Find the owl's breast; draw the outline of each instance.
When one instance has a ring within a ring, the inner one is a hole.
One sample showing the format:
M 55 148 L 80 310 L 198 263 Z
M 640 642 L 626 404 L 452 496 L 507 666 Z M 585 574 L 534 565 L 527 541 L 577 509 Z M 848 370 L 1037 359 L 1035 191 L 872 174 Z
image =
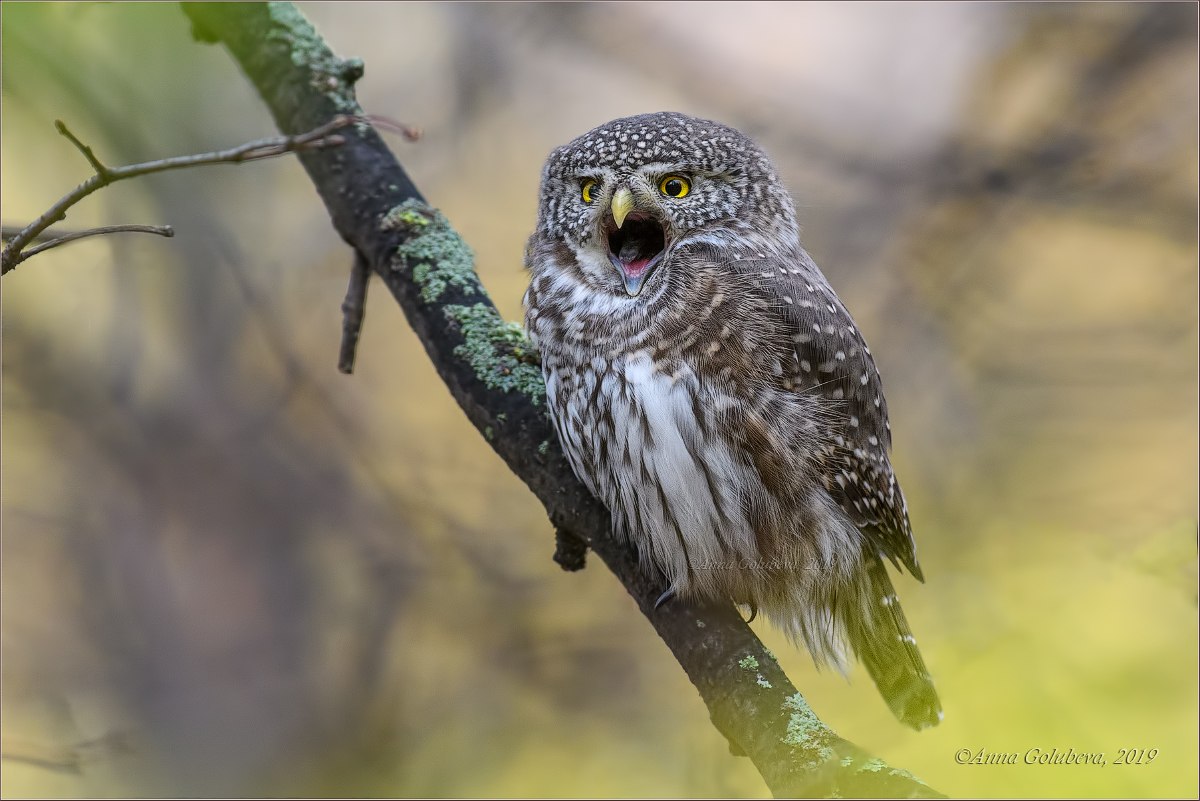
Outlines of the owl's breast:
M 615 531 L 634 540 L 644 557 L 650 560 L 681 590 L 704 589 L 718 574 L 714 566 L 757 554 L 754 533 L 743 511 L 743 497 L 762 489 L 752 465 L 727 436 L 721 422 L 725 411 L 736 400 L 704 382 L 684 360 L 654 361 L 650 348 L 609 358 L 597 356 L 587 362 L 546 368 L 547 393 L 560 439 L 578 476 L 612 513 Z

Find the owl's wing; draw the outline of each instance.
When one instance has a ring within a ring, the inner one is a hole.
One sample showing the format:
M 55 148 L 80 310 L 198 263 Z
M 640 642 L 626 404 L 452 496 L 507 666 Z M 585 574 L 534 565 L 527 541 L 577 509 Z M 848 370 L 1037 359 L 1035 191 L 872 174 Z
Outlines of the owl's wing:
M 799 365 L 799 380 L 793 390 L 829 399 L 834 410 L 819 457 L 819 470 L 826 490 L 885 557 L 896 564 L 899 559 L 918 580 L 924 580 L 915 556 L 915 545 L 903 495 L 888 459 L 891 435 L 880 376 L 865 339 L 813 260 L 801 249 L 796 257 L 787 259 L 769 255 L 729 259 L 729 267 L 761 289 L 779 316 L 792 340 Z

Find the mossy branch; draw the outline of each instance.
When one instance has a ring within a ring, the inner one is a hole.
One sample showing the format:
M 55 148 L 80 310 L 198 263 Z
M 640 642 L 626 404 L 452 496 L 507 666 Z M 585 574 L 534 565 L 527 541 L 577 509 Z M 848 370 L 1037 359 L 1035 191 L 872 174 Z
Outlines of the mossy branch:
M 344 129 L 345 145 L 331 150 L 299 154 L 340 235 L 364 258 L 393 294 L 455 400 L 506 463 L 542 501 L 559 535 L 559 557 L 566 567 L 582 567 L 582 542 L 600 557 L 624 585 L 697 688 L 717 729 L 729 740 L 732 751 L 749 756 L 775 796 L 936 797 L 940 795 L 910 774 L 872 758 L 820 721 L 730 602 L 695 607 L 679 601 L 654 607 L 665 586 L 661 577 L 645 575 L 632 548 L 611 536 L 609 513 L 572 474 L 547 413 L 537 356 L 519 327 L 503 321 L 474 272 L 471 252 L 443 216 L 428 205 L 374 129 L 364 124 Z M 352 86 L 364 69 L 360 59 L 342 60 L 332 53 L 309 23 L 288 3 L 183 3 L 197 40 L 224 43 L 250 79 L 285 134 L 310 130 L 342 113 L 359 113 Z

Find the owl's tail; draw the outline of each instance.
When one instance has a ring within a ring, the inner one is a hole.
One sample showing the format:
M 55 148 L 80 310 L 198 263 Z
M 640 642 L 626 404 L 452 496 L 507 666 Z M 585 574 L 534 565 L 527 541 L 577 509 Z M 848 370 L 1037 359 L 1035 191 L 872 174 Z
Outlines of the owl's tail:
M 918 730 L 936 725 L 942 718 L 941 705 L 927 670 L 897 598 L 884 564 L 878 556 L 864 551 L 864 566 L 867 576 L 868 597 L 864 598 L 867 613 L 866 618 L 855 625 L 849 621 L 847 627 L 850 643 L 898 720 Z

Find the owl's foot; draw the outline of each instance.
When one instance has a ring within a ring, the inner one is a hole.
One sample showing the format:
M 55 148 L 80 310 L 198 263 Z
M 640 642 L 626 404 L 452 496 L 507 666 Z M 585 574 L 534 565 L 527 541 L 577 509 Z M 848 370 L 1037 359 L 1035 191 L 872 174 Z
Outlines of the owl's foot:
M 674 588 L 669 588 L 659 597 L 655 603 L 655 608 L 656 610 L 663 604 L 675 596 L 675 592 Z

